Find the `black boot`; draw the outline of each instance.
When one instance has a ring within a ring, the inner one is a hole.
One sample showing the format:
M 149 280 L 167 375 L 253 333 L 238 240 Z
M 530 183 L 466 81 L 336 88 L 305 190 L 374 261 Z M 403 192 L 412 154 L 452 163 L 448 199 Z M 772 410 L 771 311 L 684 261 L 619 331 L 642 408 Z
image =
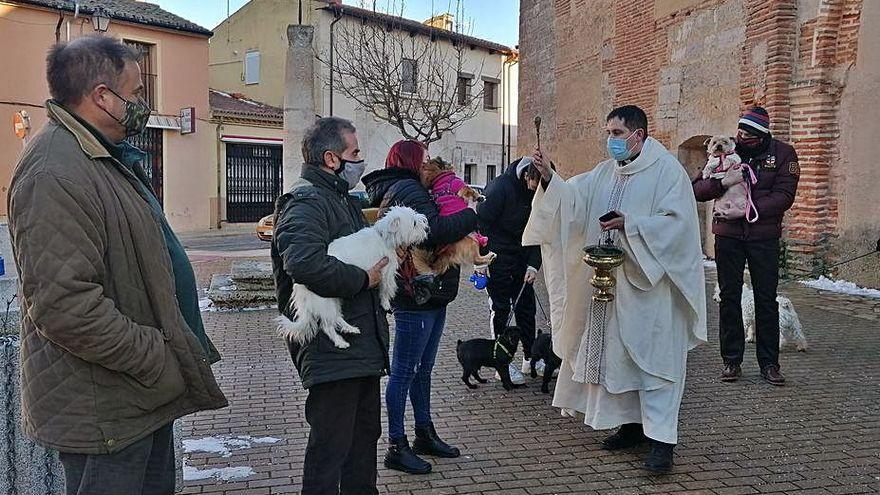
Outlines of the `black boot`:
M 427 427 L 415 427 L 415 433 L 416 437 L 413 443 L 412 450 L 418 454 L 434 456 L 444 458 L 456 458 L 460 456 L 460 452 L 458 448 L 449 445 L 440 439 L 433 424 L 429 423 Z
M 385 467 L 389 469 L 405 472 L 411 474 L 427 474 L 431 472 L 432 468 L 431 464 L 417 456 L 410 447 L 406 437 L 390 440 L 389 448 L 384 460 Z
M 637 423 L 629 423 L 621 426 L 618 431 L 604 440 L 601 445 L 602 449 L 607 450 L 619 450 L 638 446 L 644 444 L 648 439 L 644 436 L 642 425 Z
M 658 473 L 667 473 L 672 470 L 673 462 L 673 450 L 676 444 L 668 444 L 657 441 L 652 441 L 652 450 L 645 458 L 644 465 L 645 469 Z

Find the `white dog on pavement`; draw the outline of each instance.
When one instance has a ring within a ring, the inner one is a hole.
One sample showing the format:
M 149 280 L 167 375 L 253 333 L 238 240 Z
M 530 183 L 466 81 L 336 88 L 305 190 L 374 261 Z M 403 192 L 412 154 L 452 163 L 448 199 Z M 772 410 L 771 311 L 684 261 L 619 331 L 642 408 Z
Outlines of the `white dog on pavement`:
M 399 262 L 396 251 L 397 247 L 407 247 L 425 242 L 428 234 L 428 222 L 425 216 L 407 207 L 394 206 L 376 224 L 335 240 L 328 245 L 327 254 L 349 264 L 368 270 L 386 256 L 390 262 L 383 268 L 379 289 L 380 303 L 384 309 L 389 310 L 397 287 L 395 276 L 399 266 Z M 279 335 L 301 344 L 309 343 L 321 329 L 338 348 L 348 348 L 350 344 L 338 333 L 360 334 L 360 330 L 343 319 L 340 298 L 321 298 L 304 285 L 294 283 L 288 312 L 295 317 L 292 321 L 283 315 L 277 318 Z
M 799 352 L 805 352 L 808 346 L 803 329 L 793 305 L 790 299 L 779 294 L 776 299 L 779 309 L 779 318 L 780 336 L 779 347 L 781 351 L 788 342 L 793 342 Z M 755 307 L 753 290 L 749 286 L 744 284 L 742 294 L 742 302 L 743 322 L 746 329 L 746 342 L 755 343 Z M 720 287 L 716 282 L 713 298 L 716 303 L 721 303 Z

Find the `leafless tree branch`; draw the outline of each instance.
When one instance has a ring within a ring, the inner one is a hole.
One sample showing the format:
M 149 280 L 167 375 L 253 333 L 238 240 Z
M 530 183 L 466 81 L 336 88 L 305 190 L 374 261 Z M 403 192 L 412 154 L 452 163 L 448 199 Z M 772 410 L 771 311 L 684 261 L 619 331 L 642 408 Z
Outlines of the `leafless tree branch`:
M 483 69 L 483 61 L 471 77 L 468 91 L 459 96 L 459 75 L 464 73 L 468 48 L 461 43 L 453 43 L 408 31 L 405 26 L 391 20 L 381 22 L 346 19 L 336 25 L 336 42 L 334 58 L 335 88 L 378 119 L 397 127 L 405 138 L 418 140 L 427 144 L 440 140 L 444 134 L 454 130 L 476 115 L 482 104 L 484 93 L 483 85 L 479 85 L 479 92 L 474 82 L 480 80 Z M 329 68 L 329 57 L 319 53 L 317 58 Z M 416 69 L 413 74 L 411 61 L 415 61 Z

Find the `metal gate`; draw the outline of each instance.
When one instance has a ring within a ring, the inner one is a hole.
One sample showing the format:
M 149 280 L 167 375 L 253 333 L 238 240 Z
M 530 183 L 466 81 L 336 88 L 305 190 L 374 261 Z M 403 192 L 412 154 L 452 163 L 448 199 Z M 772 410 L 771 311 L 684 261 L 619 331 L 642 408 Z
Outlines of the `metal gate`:
M 232 223 L 255 222 L 274 211 L 274 204 L 282 189 L 282 147 L 270 145 L 236 144 L 226 143 L 226 171 L 227 221 Z
M 154 128 L 146 128 L 143 133 L 132 137 L 128 139 L 129 143 L 138 148 L 147 154 L 147 158 L 143 164 L 143 170 L 148 178 L 160 204 L 163 204 L 163 133 L 162 129 Z

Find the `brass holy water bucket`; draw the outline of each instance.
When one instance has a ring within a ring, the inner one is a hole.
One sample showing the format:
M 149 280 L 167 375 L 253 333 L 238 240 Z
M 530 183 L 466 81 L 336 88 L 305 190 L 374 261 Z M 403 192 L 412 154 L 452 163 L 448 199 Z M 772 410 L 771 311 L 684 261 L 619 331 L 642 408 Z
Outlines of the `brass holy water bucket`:
M 622 264 L 625 258 L 625 255 L 623 250 L 611 244 L 601 244 L 588 246 L 583 249 L 585 253 L 583 260 L 584 262 L 595 269 L 594 274 L 590 281 L 591 285 L 597 289 L 591 298 L 595 301 L 602 302 L 611 302 L 614 298 L 614 294 L 609 291 L 616 285 L 616 279 L 613 274 L 613 270 Z

